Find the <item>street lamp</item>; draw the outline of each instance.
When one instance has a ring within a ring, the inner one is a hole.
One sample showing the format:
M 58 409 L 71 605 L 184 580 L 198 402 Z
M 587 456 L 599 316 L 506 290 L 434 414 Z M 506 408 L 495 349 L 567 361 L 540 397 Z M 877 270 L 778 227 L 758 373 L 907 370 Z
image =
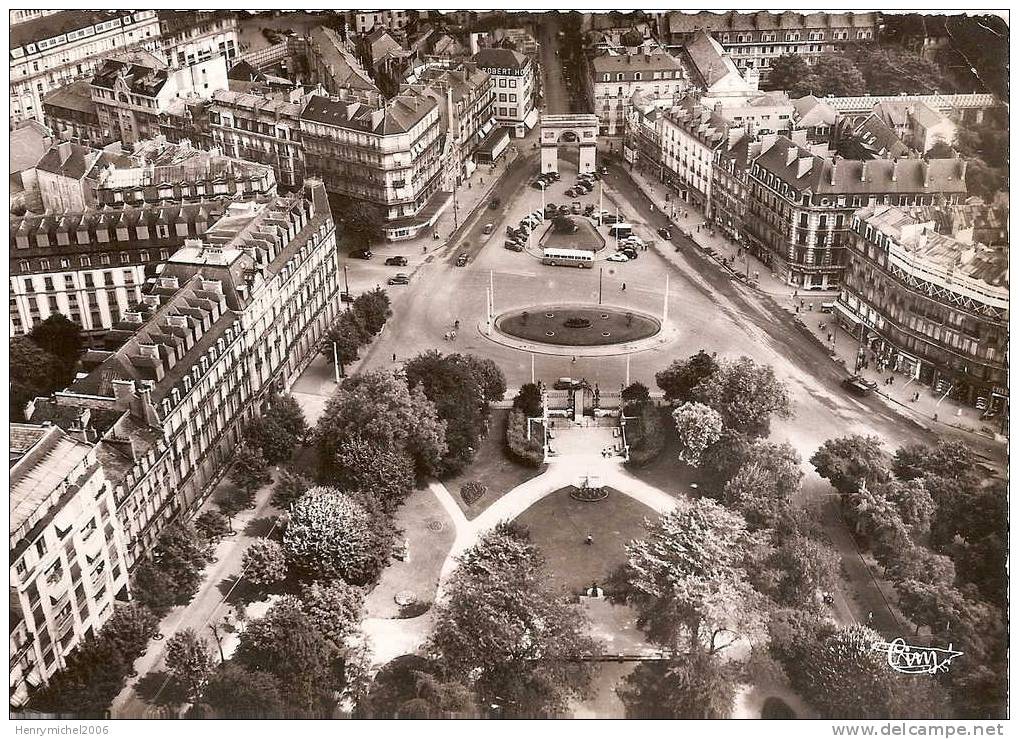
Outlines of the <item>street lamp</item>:
M 344 279 L 345 287 L 345 291 L 348 296 L 350 295 L 349 287 L 348 274 L 348 267 L 345 263 L 343 266 Z

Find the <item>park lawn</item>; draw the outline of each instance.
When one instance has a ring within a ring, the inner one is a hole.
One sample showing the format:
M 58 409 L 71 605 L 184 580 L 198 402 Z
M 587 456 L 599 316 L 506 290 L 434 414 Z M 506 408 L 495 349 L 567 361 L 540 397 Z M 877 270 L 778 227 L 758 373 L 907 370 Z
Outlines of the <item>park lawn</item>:
M 522 483 L 542 473 L 546 467 L 528 467 L 516 462 L 507 454 L 505 438 L 506 424 L 510 409 L 494 408 L 491 412 L 489 423 L 490 430 L 477 451 L 473 462 L 464 472 L 442 481 L 468 519 L 473 519 L 494 502 Z M 487 486 L 488 491 L 481 499 L 469 505 L 461 499 L 460 490 L 461 485 L 470 480 L 476 480 Z
M 529 529 L 533 543 L 542 551 L 555 583 L 578 595 L 595 582 L 603 586 L 611 575 L 625 560 L 625 544 L 636 538 L 642 538 L 645 532 L 643 521 L 656 515 L 654 511 L 617 490 L 610 489 L 608 497 L 598 502 L 580 502 L 570 496 L 570 486 L 552 493 L 522 513 L 515 521 Z M 593 542 L 586 545 L 585 540 L 589 534 Z
M 699 470 L 680 461 L 678 457 L 677 436 L 673 428 L 667 428 L 666 433 L 666 441 L 663 449 L 656 459 L 642 466 L 627 465 L 627 471 L 632 475 L 674 497 L 699 497 L 698 488 L 692 488 L 691 484 L 701 485 L 702 476 Z M 671 418 L 665 418 L 665 423 L 672 423 Z
M 417 602 L 433 604 L 442 566 L 452 546 L 455 536 L 453 523 L 433 493 L 427 487 L 413 491 L 396 512 L 394 526 L 403 532 L 397 540 L 398 544 L 408 541 L 409 561 L 401 561 L 393 558 L 383 571 L 378 582 L 366 598 L 366 616 L 378 618 L 397 618 L 401 609 L 394 600 L 398 592 L 409 591 Z

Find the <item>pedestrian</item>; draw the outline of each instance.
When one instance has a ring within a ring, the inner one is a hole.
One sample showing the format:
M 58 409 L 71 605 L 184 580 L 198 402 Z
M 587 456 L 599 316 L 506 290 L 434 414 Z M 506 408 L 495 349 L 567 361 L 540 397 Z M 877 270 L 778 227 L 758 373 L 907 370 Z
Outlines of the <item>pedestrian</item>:
M 394 352 L 392 356 L 393 356 L 393 362 L 395 363 L 397 360 L 397 354 Z
M 832 333 L 828 333 L 828 343 L 832 343 L 833 341 L 833 337 Z
M 454 341 L 455 343 L 456 336 L 456 332 L 454 331 L 452 331 L 450 335 L 451 337 L 451 341 Z
M 938 422 L 938 415 L 939 414 L 935 413 L 933 415 L 933 420 L 934 422 Z
M 585 540 L 585 543 L 589 546 L 593 544 L 593 539 L 592 535 L 588 534 Z
M 622 285 L 621 290 L 624 291 L 626 290 L 626 285 L 625 281 Z
M 576 356 L 574 355 L 572 358 L 571 362 L 575 364 L 577 360 Z
M 867 622 L 870 623 L 873 621 L 873 611 L 869 612 L 867 618 Z

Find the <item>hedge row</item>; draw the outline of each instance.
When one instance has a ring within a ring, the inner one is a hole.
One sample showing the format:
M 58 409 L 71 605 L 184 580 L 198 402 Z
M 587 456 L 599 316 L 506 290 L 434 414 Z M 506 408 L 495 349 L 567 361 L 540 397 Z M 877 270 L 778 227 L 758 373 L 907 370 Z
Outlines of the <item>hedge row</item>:
M 627 409 L 627 414 L 635 416 L 636 420 L 627 423 L 626 430 L 629 453 L 628 465 L 636 467 L 645 465 L 657 458 L 663 450 L 666 442 L 666 432 L 663 420 L 662 411 L 652 403 L 644 403 L 631 406 Z
M 522 464 L 533 467 L 540 467 L 544 462 L 544 431 L 539 424 L 534 426 L 531 439 L 527 440 L 527 417 L 521 410 L 512 410 L 508 416 L 506 432 L 506 442 L 508 451 L 511 457 Z

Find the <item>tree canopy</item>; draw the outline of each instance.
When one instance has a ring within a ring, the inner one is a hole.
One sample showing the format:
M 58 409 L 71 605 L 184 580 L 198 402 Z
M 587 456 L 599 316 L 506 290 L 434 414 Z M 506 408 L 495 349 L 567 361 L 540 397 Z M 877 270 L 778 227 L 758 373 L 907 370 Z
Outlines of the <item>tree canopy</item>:
M 693 391 L 698 384 L 711 376 L 718 370 L 719 366 L 714 357 L 701 350 L 696 354 L 685 360 L 676 360 L 666 369 L 655 374 L 656 384 L 663 390 L 666 400 L 682 402 L 687 402 L 694 399 Z
M 627 719 L 689 719 L 696 720 L 729 718 L 733 708 L 738 678 L 732 665 L 724 663 L 715 655 L 697 653 L 681 659 L 640 663 L 622 682 L 616 690 L 625 707 Z
M 768 430 L 772 415 L 784 418 L 792 417 L 791 403 L 786 385 L 776 378 L 771 365 L 758 365 L 751 358 L 743 356 L 736 360 L 723 360 L 716 371 L 695 386 L 693 393 L 696 400 L 713 408 L 721 415 L 726 427 L 755 436 L 765 436 Z

